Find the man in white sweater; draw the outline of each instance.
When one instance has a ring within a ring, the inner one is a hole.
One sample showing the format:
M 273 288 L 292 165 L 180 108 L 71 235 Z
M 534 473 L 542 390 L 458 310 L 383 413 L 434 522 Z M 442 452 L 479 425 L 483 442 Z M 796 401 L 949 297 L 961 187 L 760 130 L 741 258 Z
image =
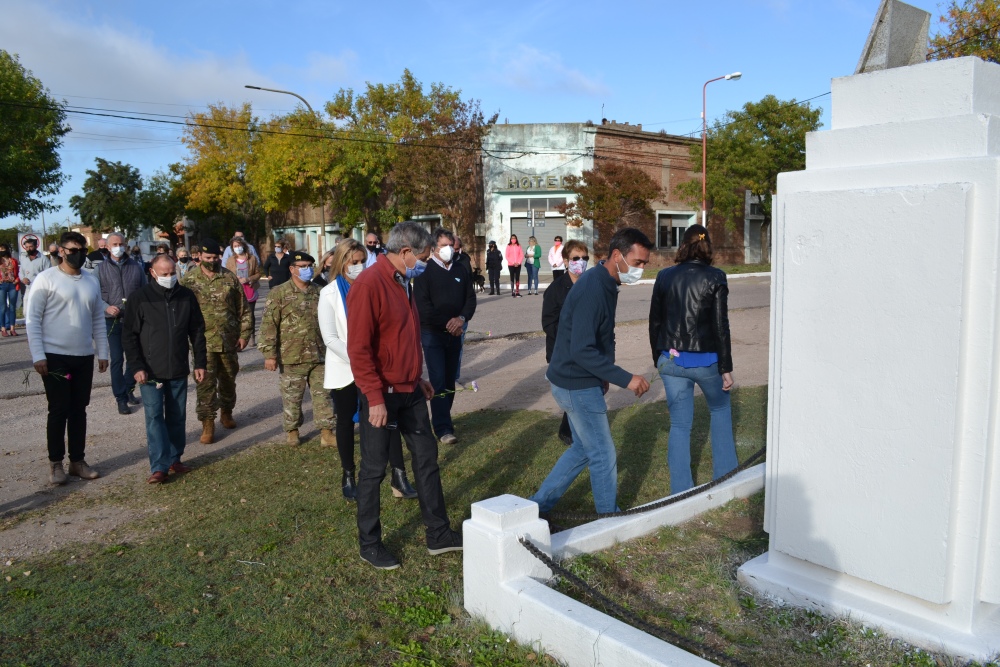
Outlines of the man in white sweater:
M 27 303 L 26 326 L 29 347 L 35 370 L 41 375 L 48 400 L 47 441 L 50 465 L 49 483 L 59 485 L 67 483 L 67 473 L 62 466 L 68 444 L 70 460 L 68 474 L 94 480 L 100 475 L 85 462 L 85 447 L 87 420 L 86 409 L 89 403 L 93 379 L 94 353 L 96 347 L 99 373 L 105 372 L 109 364 L 109 349 L 99 284 L 94 277 L 80 272 L 86 258 L 86 239 L 77 232 L 65 232 L 58 241 L 63 262 L 53 269 L 40 273 L 32 283 L 31 296 Z

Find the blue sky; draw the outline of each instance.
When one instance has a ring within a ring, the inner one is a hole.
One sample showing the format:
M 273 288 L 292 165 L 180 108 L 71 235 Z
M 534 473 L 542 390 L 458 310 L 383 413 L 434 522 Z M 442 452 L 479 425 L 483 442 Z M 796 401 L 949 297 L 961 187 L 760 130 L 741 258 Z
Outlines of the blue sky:
M 335 0 L 152 2 L 126 1 L 1 0 L 0 47 L 14 53 L 57 96 L 76 106 L 178 115 L 203 110 L 206 104 L 251 102 L 261 117 L 294 109 L 293 97 L 244 89 L 244 83 L 291 90 L 303 95 L 318 110 L 341 88 L 363 89 L 365 82 L 393 83 L 407 67 L 426 85 L 438 81 L 480 101 L 484 110 L 512 123 L 578 122 L 608 118 L 678 135 L 699 131 L 702 83 L 735 70 L 744 73 L 741 81 L 712 83 L 708 97 L 708 120 L 769 94 L 801 100 L 829 92 L 831 78 L 853 74 L 880 0 L 736 0 L 600 2 L 581 0 L 478 2 L 423 0 L 343 3 Z M 73 130 L 63 145 L 63 170 L 72 177 L 54 201 L 64 208 L 45 220 L 60 223 L 75 217 L 66 202 L 79 191 L 96 157 L 133 164 L 146 176 L 185 157 L 178 126 L 70 115 Z M 939 6 L 925 0 L 911 1 L 932 14 L 932 33 L 938 29 Z M 816 99 L 828 120 L 830 97 Z M 0 227 L 21 222 L 7 217 Z

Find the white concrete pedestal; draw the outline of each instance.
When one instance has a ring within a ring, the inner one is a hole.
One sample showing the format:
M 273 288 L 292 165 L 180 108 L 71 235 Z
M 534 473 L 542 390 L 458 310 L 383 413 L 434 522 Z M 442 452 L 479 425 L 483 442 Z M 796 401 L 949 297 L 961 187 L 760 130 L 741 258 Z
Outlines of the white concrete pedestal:
M 1000 66 L 963 57 L 834 80 L 831 130 L 808 135 L 806 171 L 781 175 L 775 207 L 769 417 L 765 526 L 770 535 L 769 553 L 741 567 L 740 580 L 756 589 L 797 604 L 812 606 L 882 625 L 893 633 L 925 647 L 980 659 L 1000 650 L 1000 462 L 997 449 L 1000 396 L 1000 305 Z

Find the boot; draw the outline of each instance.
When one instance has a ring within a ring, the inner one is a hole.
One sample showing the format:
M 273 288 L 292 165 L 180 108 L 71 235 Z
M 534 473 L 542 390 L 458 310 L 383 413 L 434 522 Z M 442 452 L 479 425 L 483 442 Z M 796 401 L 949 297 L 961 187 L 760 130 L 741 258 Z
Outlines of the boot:
M 91 480 L 96 479 L 100 476 L 98 472 L 94 470 L 84 461 L 69 462 L 68 475 L 77 476 L 83 479 Z
M 357 490 L 354 470 L 344 470 L 342 476 L 342 490 L 344 498 L 349 501 L 357 501 Z
M 67 483 L 68 479 L 62 461 L 54 462 L 50 461 L 50 471 L 49 482 L 53 485 L 63 485 Z
M 336 446 L 336 438 L 334 433 L 332 429 L 328 428 L 322 428 L 321 431 L 320 447 L 331 447 Z
M 231 410 L 222 410 L 221 412 L 220 421 L 223 427 L 230 429 L 235 429 L 237 426 L 236 422 L 233 419 Z
M 295 430 L 288 431 L 286 437 L 286 444 L 290 446 L 297 446 L 300 444 L 299 433 L 298 429 L 293 429 Z
M 214 441 L 214 425 L 215 421 L 212 417 L 211 419 L 202 419 L 203 430 L 199 441 L 203 444 L 212 444 Z
M 391 485 L 393 495 L 398 498 L 410 499 L 417 498 L 417 492 L 410 484 L 407 478 L 405 469 L 399 468 L 392 468 Z

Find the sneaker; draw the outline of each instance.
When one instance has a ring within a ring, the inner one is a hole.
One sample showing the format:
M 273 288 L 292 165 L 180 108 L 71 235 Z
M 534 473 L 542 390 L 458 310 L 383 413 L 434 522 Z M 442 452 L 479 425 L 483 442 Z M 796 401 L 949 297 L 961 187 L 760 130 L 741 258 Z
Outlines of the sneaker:
M 99 473 L 91 468 L 84 460 L 76 462 L 69 462 L 68 475 L 77 476 L 83 479 L 91 480 L 99 478 Z
M 379 541 L 375 546 L 361 549 L 360 554 L 361 558 L 377 569 L 390 570 L 398 568 L 401 565 L 394 555 L 385 548 L 383 544 Z
M 449 530 L 447 534 L 442 539 L 432 542 L 428 540 L 427 547 L 429 555 L 437 555 L 449 552 L 463 550 L 463 538 L 460 532 Z
M 450 445 L 457 444 L 459 441 L 457 437 L 452 433 L 448 433 L 440 437 L 439 441 L 443 444 Z

